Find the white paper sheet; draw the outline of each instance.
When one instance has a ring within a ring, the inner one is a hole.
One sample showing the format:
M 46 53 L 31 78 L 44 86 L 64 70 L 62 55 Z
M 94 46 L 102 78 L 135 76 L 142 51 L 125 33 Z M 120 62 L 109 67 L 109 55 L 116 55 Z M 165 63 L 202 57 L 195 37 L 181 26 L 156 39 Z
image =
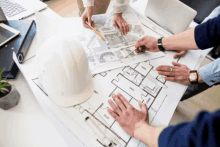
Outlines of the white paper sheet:
M 60 19 L 50 18 L 39 13 L 36 13 L 36 17 L 38 32 L 37 36 L 40 42 L 44 42 L 48 38 L 56 34 L 60 34 L 68 40 L 72 40 L 74 39 L 80 42 L 84 49 L 87 55 L 89 60 L 89 64 L 92 74 L 95 74 L 118 68 L 131 64 L 133 64 L 147 60 L 158 58 L 164 56 L 165 54 L 161 52 L 151 53 L 153 52 L 139 53 L 135 52 L 126 58 L 129 53 L 135 49 L 134 47 L 128 47 L 122 51 L 120 48 L 135 44 L 137 40 L 146 35 L 152 35 L 158 38 L 160 37 L 155 32 L 143 31 L 147 29 L 144 29 L 139 20 L 139 19 L 133 11 L 129 11 L 123 15 L 123 16 L 130 26 L 131 30 L 127 35 L 122 35 L 119 30 L 114 27 L 112 22 L 113 20 L 113 14 L 108 14 L 96 15 L 92 17 L 96 25 L 95 28 L 107 39 L 104 42 L 93 30 L 82 27 L 82 23 L 81 18 L 74 18 L 76 19 L 68 18 Z
M 164 80 L 155 70 L 158 65 L 165 64 L 170 64 L 173 59 L 169 57 L 175 53 L 169 52 L 166 54 L 168 58 L 161 58 L 130 65 L 125 67 L 95 75 L 93 78 L 95 89 L 94 95 L 86 102 L 69 108 L 61 108 L 51 101 L 52 97 L 49 97 L 46 92 L 40 84 L 38 80 L 38 71 L 34 68 L 29 67 L 36 67 L 33 57 L 33 61 L 28 64 L 18 64 L 17 60 L 15 60 L 27 80 L 31 86 L 34 93 L 37 93 L 36 98 L 42 100 L 46 107 L 50 108 L 53 114 L 57 116 L 57 120 L 61 121 L 65 127 L 79 139 L 86 146 L 102 147 L 104 142 L 99 139 L 98 135 L 94 133 L 84 120 L 88 116 L 94 121 L 99 128 L 106 136 L 109 139 L 114 143 L 116 147 L 125 147 L 123 146 L 134 147 L 145 146 L 144 144 L 128 135 L 108 113 L 106 108 L 110 107 L 107 101 L 112 93 L 122 93 L 125 97 L 135 108 L 140 109 L 138 105 L 139 100 L 147 104 L 149 115 L 149 121 L 152 126 L 164 125 L 168 125 L 170 119 L 186 86 Z M 161 85 L 165 85 L 162 88 Z
M 127 146 L 128 147 L 141 147 L 147 146 L 136 139 L 129 136 L 107 112 L 106 110 L 109 105 L 107 101 L 112 93 L 122 93 L 125 97 L 135 108 L 140 109 L 138 105 L 138 100 L 142 101 L 147 104 L 149 115 L 149 121 L 152 126 L 168 125 L 178 103 L 187 86 L 172 82 L 165 81 L 162 76 L 158 74 L 155 68 L 160 65 L 171 65 L 171 61 L 181 61 L 189 67 L 194 68 L 201 56 L 194 53 L 196 52 L 190 52 L 184 57 L 180 59 L 172 59 L 175 52 L 167 51 L 165 57 L 129 65 L 124 67 L 94 75 L 93 80 L 95 89 L 94 94 L 87 102 L 67 108 L 63 108 L 58 106 L 50 99 L 54 99 L 48 96 L 46 92 L 38 81 L 38 72 L 36 68 L 36 57 L 29 60 L 28 63 L 19 64 L 15 54 L 14 54 L 13 58 L 27 81 L 35 96 L 44 109 L 48 109 L 47 113 L 49 116 L 53 115 L 53 118 L 58 127 L 65 128 L 68 133 L 65 132 L 63 136 L 66 140 L 67 137 L 71 143 L 71 146 L 87 146 L 102 147 L 104 142 L 99 139 L 98 135 L 94 133 L 84 120 L 88 116 L 94 121 L 99 128 L 106 136 L 109 139 L 113 142 L 116 147 L 120 146 L 121 147 Z M 80 19 L 77 18 L 70 21 L 76 22 L 73 27 L 74 32 L 79 35 L 82 28 Z M 70 139 L 70 138 L 74 136 L 82 143 L 80 145 Z M 70 32 L 67 38 L 71 39 L 72 37 Z M 158 33 L 162 34 L 163 32 L 158 30 Z M 190 62 L 186 61 L 190 60 Z

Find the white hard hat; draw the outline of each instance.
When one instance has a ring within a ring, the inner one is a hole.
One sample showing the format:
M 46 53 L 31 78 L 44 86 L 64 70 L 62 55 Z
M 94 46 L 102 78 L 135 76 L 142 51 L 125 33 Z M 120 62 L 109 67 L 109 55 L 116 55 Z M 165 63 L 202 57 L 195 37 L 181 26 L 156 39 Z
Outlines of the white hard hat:
M 40 82 L 43 88 L 53 102 L 54 101 L 57 105 L 64 107 L 69 107 L 81 103 L 85 101 L 93 95 L 94 91 L 91 73 L 89 69 L 88 60 L 85 52 L 82 46 L 76 41 L 72 40 L 68 41 L 57 35 L 55 35 L 44 42 L 41 49 L 37 54 L 37 60 L 39 68 Z

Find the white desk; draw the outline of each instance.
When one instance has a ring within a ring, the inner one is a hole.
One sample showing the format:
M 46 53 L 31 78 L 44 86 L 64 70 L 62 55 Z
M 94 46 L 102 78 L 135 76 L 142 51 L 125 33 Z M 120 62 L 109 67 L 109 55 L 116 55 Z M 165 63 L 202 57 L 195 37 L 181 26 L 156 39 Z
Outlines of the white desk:
M 20 100 L 17 106 L 13 108 L 6 111 L 0 109 L 0 146 L 3 147 L 68 147 L 66 143 L 62 137 L 56 129 L 53 124 L 45 114 L 33 94 L 26 81 L 20 72 L 15 80 L 10 80 L 11 84 L 15 85 L 20 94 Z M 40 13 L 47 14 L 52 16 L 59 17 L 56 13 L 51 10 L 48 8 Z M 33 20 L 34 16 L 27 18 Z M 32 55 L 28 54 L 27 58 Z
M 20 147 L 52 147 L 50 146 L 57 147 L 67 147 L 66 143 L 62 137 L 48 118 L 44 113 L 30 89 L 26 81 L 20 72 L 16 80 L 11 80 L 11 82 L 18 90 L 21 96 L 19 104 L 15 107 L 7 111 L 0 110 L 0 119 L 1 117 L 0 126 L 0 146 L 3 147 L 15 147 L 13 146 Z M 54 13 L 51 9 L 47 8 L 47 9 L 41 12 L 48 15 L 59 17 L 56 13 Z M 33 42 L 29 52 L 26 59 L 33 56 L 31 49 L 39 45 Z M 27 19 L 33 19 L 33 16 Z

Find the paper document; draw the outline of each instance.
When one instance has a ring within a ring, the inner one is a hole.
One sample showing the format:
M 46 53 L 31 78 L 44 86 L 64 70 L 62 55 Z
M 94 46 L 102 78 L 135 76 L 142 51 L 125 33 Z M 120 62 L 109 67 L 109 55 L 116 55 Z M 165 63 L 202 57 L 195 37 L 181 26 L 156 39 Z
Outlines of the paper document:
M 72 135 L 67 137 L 63 134 L 66 138 L 75 137 L 86 147 L 104 147 L 104 142 L 94 130 L 85 122 L 85 118 L 89 117 L 101 133 L 113 143 L 115 147 L 146 147 L 146 145 L 140 141 L 128 135 L 112 117 L 108 113 L 106 109 L 110 107 L 107 101 L 111 99 L 111 94 L 115 94 L 120 93 L 129 101 L 131 105 L 140 110 L 138 103 L 139 100 L 147 104 L 149 116 L 149 123 L 153 126 L 167 126 L 179 101 L 184 93 L 187 86 L 165 80 L 163 76 L 158 74 L 155 68 L 161 65 L 171 65 L 172 61 L 183 63 L 192 69 L 196 67 L 202 53 L 202 51 L 189 51 L 185 56 L 178 59 L 172 59 L 176 52 L 170 51 L 166 51 L 164 57 L 154 59 L 157 55 L 147 52 L 145 57 L 150 57 L 152 58 L 147 58 L 142 62 L 134 63 L 143 55 L 133 55 L 128 59 L 131 64 L 112 70 L 108 70 L 108 66 L 112 63 L 121 63 L 120 67 L 128 62 L 120 62 L 112 57 L 123 58 L 126 54 L 126 50 L 118 52 L 118 44 L 125 45 L 126 37 L 121 35 L 118 30 L 111 27 L 112 23 L 105 23 L 110 21 L 106 15 L 94 16 L 97 24 L 96 29 L 99 30 L 102 35 L 107 35 L 106 39 L 109 43 L 104 42 L 89 29 L 85 29 L 82 25 L 81 18 L 62 19 L 61 26 L 63 26 L 62 33 L 66 34 L 66 39 L 71 39 L 76 38 L 81 42 L 83 46 L 87 48 L 86 52 L 95 52 L 88 57 L 94 56 L 95 61 L 100 62 L 103 66 L 100 65 L 100 71 L 104 70 L 105 72 L 93 75 L 93 81 L 95 90 L 93 95 L 90 99 L 83 103 L 67 108 L 60 107 L 52 101 L 53 97 L 49 96 L 39 81 L 39 76 L 37 66 L 36 57 L 34 57 L 28 61 L 28 63 L 19 64 L 15 54 L 12 56 L 28 83 L 38 101 L 46 108 L 50 110 L 49 116 L 54 115 L 54 119 L 67 129 Z M 148 34 L 157 37 L 163 36 L 165 37 L 171 35 L 160 27 L 156 25 L 151 21 L 143 18 L 138 18 L 143 24 L 138 28 L 136 32 Z M 130 34 L 133 38 L 137 37 L 132 28 Z M 136 24 L 136 22 L 132 22 L 131 24 L 134 29 Z M 107 36 L 113 32 L 117 32 L 115 36 L 113 35 Z M 76 142 L 72 142 L 70 146 L 74 146 Z M 101 46 L 106 47 L 103 52 Z M 123 40 L 113 39 L 119 37 Z M 127 12 L 127 14 L 134 13 L 132 12 Z M 109 63 L 105 61 L 112 61 Z M 117 66 L 113 64 L 114 68 Z M 91 62 L 93 58 L 90 58 Z M 88 35 L 83 35 L 84 33 Z
M 113 25 L 113 14 L 108 14 L 96 15 L 92 18 L 95 23 L 95 28 L 101 35 L 105 37 L 106 41 L 102 40 L 93 30 L 83 27 L 81 22 L 81 18 L 77 18 L 78 23 L 71 18 L 57 19 L 50 18 L 41 14 L 36 13 L 37 27 L 39 31 L 38 38 L 42 38 L 42 42 L 51 36 L 57 33 L 61 35 L 67 39 L 71 40 L 75 39 L 82 45 L 86 53 L 89 60 L 89 66 L 91 70 L 92 74 L 95 74 L 107 71 L 125 66 L 130 64 L 134 64 L 140 62 L 157 58 L 164 56 L 165 54 L 161 52 L 152 53 L 152 52 L 139 53 L 135 52 L 128 56 L 129 53 L 135 49 L 134 47 L 129 47 L 126 46 L 134 45 L 138 40 L 146 35 L 150 35 L 158 38 L 162 37 L 155 32 L 149 31 L 143 27 L 136 14 L 132 11 L 129 11 L 123 15 L 123 17 L 129 25 L 130 30 L 127 35 L 122 35 L 119 29 L 116 29 Z M 52 26 L 57 32 L 50 31 L 51 29 L 44 26 Z M 121 50 L 122 47 L 127 47 L 126 49 Z M 72 28 L 77 28 L 77 31 Z
M 129 64 L 133 64 L 144 61 L 164 56 L 163 52 L 153 53 L 147 52 L 143 53 L 139 53 L 135 52 L 128 56 L 129 53 L 135 49 L 134 47 L 125 47 L 130 46 L 135 44 L 138 40 L 146 35 L 152 35 L 158 38 L 161 37 L 154 32 L 150 32 L 145 31 L 138 18 L 132 10 L 130 13 L 124 13 L 123 17 L 129 25 L 130 30 L 127 35 L 122 35 L 119 29 L 116 29 L 113 25 L 113 20 L 114 14 L 108 14 L 96 15 L 92 17 L 95 24 L 95 28 L 106 40 L 102 40 L 96 33 L 89 29 L 85 29 L 84 33 L 80 35 L 76 36 L 76 38 L 83 46 L 88 56 L 90 67 L 92 74 L 94 74 L 106 71 L 125 66 Z M 121 48 L 126 48 L 122 50 Z
M 153 60 L 149 60 L 120 68 L 106 72 L 101 73 L 93 76 L 94 89 L 95 89 L 93 96 L 87 101 L 81 104 L 66 108 L 60 107 L 50 100 L 53 98 L 49 96 L 39 81 L 39 78 L 37 69 L 29 67 L 36 67 L 35 57 L 31 63 L 22 65 L 17 62 L 16 55 L 14 55 L 14 58 L 19 67 L 32 88 L 34 87 L 34 93 L 38 93 L 36 97 L 42 101 L 56 116 L 58 120 L 62 122 L 64 126 L 79 139 L 85 146 L 90 147 L 92 146 L 97 147 L 103 147 L 104 141 L 100 139 L 98 134 L 92 130 L 90 126 L 85 122 L 85 118 L 88 117 L 92 120 L 103 134 L 112 142 L 113 142 L 115 147 L 145 147 L 146 145 L 140 141 L 128 135 L 112 117 L 108 113 L 106 109 L 110 107 L 107 101 L 111 99 L 111 94 L 115 94 L 120 93 L 129 101 L 131 105 L 140 110 L 138 103 L 139 100 L 147 104 L 149 116 L 149 123 L 154 126 L 161 125 L 167 125 L 186 87 L 187 86 L 163 80 L 164 76 L 159 75 L 155 69 L 159 65 L 170 65 L 174 53 L 168 51 L 167 58 L 160 58 Z

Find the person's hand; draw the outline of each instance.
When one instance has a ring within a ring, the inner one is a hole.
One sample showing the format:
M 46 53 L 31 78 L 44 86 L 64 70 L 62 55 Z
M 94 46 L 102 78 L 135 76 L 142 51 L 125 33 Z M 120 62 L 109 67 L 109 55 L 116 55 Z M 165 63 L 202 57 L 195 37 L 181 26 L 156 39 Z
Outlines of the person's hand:
M 147 51 L 147 50 L 152 52 L 156 52 L 160 51 L 157 45 L 158 39 L 150 36 L 146 36 L 140 39 L 135 43 L 135 47 L 137 52 L 142 52 Z
M 143 103 L 139 101 L 139 106 L 141 107 L 141 111 L 140 111 L 136 109 L 120 94 L 114 95 L 116 94 L 112 94 L 112 97 L 118 106 L 116 106 L 114 102 L 112 100 L 108 100 L 108 102 L 112 108 L 113 110 L 113 111 L 109 108 L 108 107 L 108 112 L 119 124 L 127 133 L 133 137 L 135 137 L 135 132 L 139 130 L 137 129 L 140 128 L 144 125 L 148 125 L 148 114 L 146 104 Z
M 164 77 L 164 79 L 170 81 L 174 81 L 181 84 L 190 85 L 190 82 L 188 78 L 190 74 L 190 69 L 186 66 L 182 64 L 178 63 L 177 63 L 173 61 L 172 64 L 175 66 L 162 65 L 157 67 L 156 69 L 158 72 L 158 74 L 167 76 L 169 77 Z
M 184 56 L 187 52 L 187 50 L 177 50 L 177 52 L 173 57 L 174 59 Z
M 89 25 L 93 27 L 94 27 L 95 24 L 94 23 L 91 19 L 92 17 L 93 11 L 93 7 L 91 6 L 88 7 L 87 6 L 83 14 L 82 15 L 82 21 L 84 26 L 88 28 L 90 28 Z M 89 24 L 86 23 L 87 21 L 88 23 Z
M 129 135 L 138 139 L 146 144 L 151 147 L 157 147 L 158 145 L 158 139 L 161 133 L 165 127 L 153 127 L 149 125 L 148 120 L 148 113 L 146 104 L 143 103 L 139 101 L 139 105 L 141 109 L 141 111 L 140 111 L 136 109 L 120 94 L 115 95 L 113 94 L 112 96 L 114 100 L 118 106 L 114 105 L 116 104 L 111 100 L 108 101 L 113 110 L 112 110 L 108 108 L 107 110 L 108 112 L 119 124 Z
M 120 28 L 121 34 L 126 35 L 129 31 L 129 26 L 125 20 L 123 19 L 122 14 L 123 13 L 115 13 L 113 21 L 113 24 L 115 28 Z

